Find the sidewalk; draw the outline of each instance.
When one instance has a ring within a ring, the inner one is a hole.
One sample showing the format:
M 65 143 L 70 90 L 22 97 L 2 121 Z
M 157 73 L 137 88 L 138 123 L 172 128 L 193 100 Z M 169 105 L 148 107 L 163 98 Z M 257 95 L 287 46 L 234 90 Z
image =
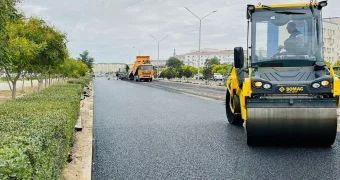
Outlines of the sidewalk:
M 0 85 L 0 90 L 10 90 L 9 84 L 6 82 L 1 82 Z M 31 81 L 24 81 L 24 88 L 25 87 L 30 87 L 31 85 Z M 17 89 L 22 89 L 22 84 L 23 82 L 21 81 L 17 81 Z M 37 86 L 38 84 L 38 80 L 33 80 L 33 86 Z M 12 85 L 10 82 L 11 86 L 12 88 Z
M 10 90 L 10 88 L 8 82 L 0 82 L 0 91 L 5 90 Z M 18 80 L 16 86 L 17 84 L 17 90 L 22 89 L 22 84 L 23 82 L 20 80 Z M 25 80 L 24 82 L 24 87 L 31 87 L 31 81 Z M 33 80 L 33 86 L 38 86 L 38 80 Z M 57 82 L 57 79 L 51 79 L 51 85 L 52 83 L 53 82 Z M 42 86 L 45 87 L 45 80 L 43 80 Z M 60 83 L 61 82 L 64 80 L 62 79 L 60 79 Z M 49 82 L 49 80 L 47 80 L 47 85 Z M 10 84 L 12 88 L 12 84 L 10 82 Z M 66 80 L 67 80 L 69 79 L 64 79 Z

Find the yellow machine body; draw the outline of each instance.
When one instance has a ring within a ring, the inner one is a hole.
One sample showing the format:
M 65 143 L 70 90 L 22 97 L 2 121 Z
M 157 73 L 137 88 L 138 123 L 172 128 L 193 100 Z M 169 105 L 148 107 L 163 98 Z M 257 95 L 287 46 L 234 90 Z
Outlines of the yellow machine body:
M 272 52 L 269 48 L 266 55 L 259 55 L 255 45 L 262 39 L 256 39 L 256 33 L 251 36 L 251 57 L 244 58 L 244 49 L 240 47 L 234 48 L 234 65 L 227 80 L 226 107 L 226 112 L 229 123 L 239 126 L 243 126 L 244 122 L 247 133 L 247 145 L 254 145 L 265 142 L 274 143 L 290 143 L 294 142 L 311 144 L 332 145 L 336 139 L 337 129 L 337 109 L 340 105 L 340 79 L 335 73 L 332 67 L 327 68 L 322 59 L 322 45 L 316 43 L 322 40 L 322 23 L 317 19 L 321 17 L 321 9 L 327 5 L 326 1 L 315 3 L 286 4 L 270 5 L 248 5 L 247 12 L 248 22 L 255 23 L 250 26 L 255 32 L 257 22 L 271 22 L 270 26 L 277 25 L 282 32 L 282 25 L 290 26 L 291 22 L 306 22 L 304 46 L 299 49 L 294 47 L 291 42 L 297 43 L 301 37 L 292 30 L 289 39 L 284 41 L 283 51 Z M 268 40 L 268 48 L 277 44 Z M 314 47 L 311 52 L 310 47 Z

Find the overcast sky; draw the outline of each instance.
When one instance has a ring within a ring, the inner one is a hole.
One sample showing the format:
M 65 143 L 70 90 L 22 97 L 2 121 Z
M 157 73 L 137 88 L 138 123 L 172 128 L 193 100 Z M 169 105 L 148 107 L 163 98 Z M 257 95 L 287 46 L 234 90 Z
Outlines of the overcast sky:
M 35 15 L 43 18 L 60 29 L 68 34 L 68 48 L 72 57 L 77 57 L 84 50 L 88 50 L 91 56 L 95 58 L 95 63 L 106 62 L 130 62 L 138 53 L 133 47 L 138 48 L 142 55 L 150 55 L 152 59 L 157 59 L 157 41 L 150 37 L 150 34 L 159 39 L 170 35 L 160 43 L 160 60 L 171 57 L 175 48 L 177 54 L 183 54 L 194 50 L 198 50 L 198 38 L 199 20 L 183 7 L 187 7 L 198 16 L 202 17 L 217 9 L 217 11 L 206 18 L 202 21 L 202 39 L 201 48 L 231 49 L 235 46 L 245 46 L 246 42 L 246 4 L 257 4 L 260 0 L 214 0 L 208 1 L 186 0 L 57 0 L 23 0 L 24 2 L 18 7 L 28 16 Z M 324 10 L 323 17 L 329 17 L 340 16 L 340 0 L 329 0 L 329 6 Z M 284 1 L 276 0 L 261 0 L 262 4 L 282 3 Z M 284 3 L 297 2 L 308 2 L 308 0 L 285 0 Z

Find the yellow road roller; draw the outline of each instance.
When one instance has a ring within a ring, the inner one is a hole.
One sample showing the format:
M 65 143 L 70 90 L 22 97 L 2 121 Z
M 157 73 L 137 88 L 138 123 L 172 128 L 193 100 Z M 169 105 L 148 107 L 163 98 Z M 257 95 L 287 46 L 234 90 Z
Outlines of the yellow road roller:
M 323 32 L 322 19 L 322 9 L 327 6 L 327 1 L 293 4 L 264 5 L 260 3 L 256 5 L 247 5 L 247 51 L 240 47 L 234 47 L 234 65 L 226 84 L 227 88 L 226 99 L 226 112 L 229 123 L 238 126 L 245 124 L 248 145 L 294 143 L 315 145 L 330 146 L 334 143 L 337 132 L 337 109 L 339 105 L 340 83 L 338 76 L 336 76 L 332 67 L 327 68 L 324 61 L 323 50 L 323 34 L 329 32 Z

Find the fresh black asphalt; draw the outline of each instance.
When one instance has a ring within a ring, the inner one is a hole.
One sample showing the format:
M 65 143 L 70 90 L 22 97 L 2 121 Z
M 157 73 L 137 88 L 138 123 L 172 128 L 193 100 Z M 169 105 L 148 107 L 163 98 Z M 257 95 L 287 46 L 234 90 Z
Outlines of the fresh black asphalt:
M 247 147 L 245 130 L 228 124 L 226 117 L 223 103 L 201 99 L 174 92 L 152 87 L 150 85 L 125 81 L 108 80 L 104 78 L 96 78 L 94 82 L 95 89 L 94 104 L 94 135 L 92 180 L 125 179 L 129 180 L 156 179 L 250 179 L 258 180 L 271 179 L 340 179 L 340 160 L 339 133 L 335 144 L 330 148 L 288 147 Z

